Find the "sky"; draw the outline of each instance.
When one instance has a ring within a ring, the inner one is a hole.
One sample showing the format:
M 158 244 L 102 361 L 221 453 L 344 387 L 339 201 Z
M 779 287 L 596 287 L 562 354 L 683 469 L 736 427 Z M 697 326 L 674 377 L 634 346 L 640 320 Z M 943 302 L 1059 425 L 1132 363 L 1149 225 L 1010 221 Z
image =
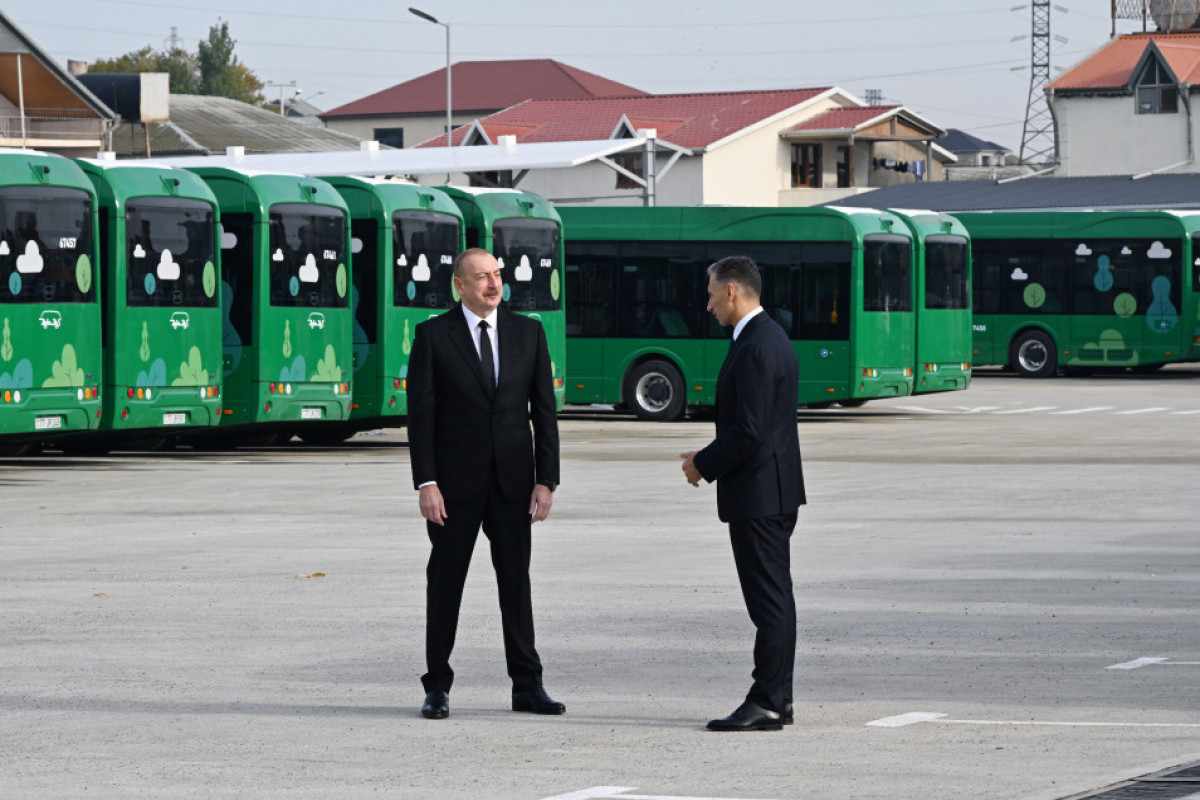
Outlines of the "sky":
M 885 104 L 902 104 L 939 127 L 961 129 L 1017 152 L 1030 93 L 1032 12 L 1028 0 L 855 0 L 851 3 L 780 2 L 780 0 L 0 0 L 0 9 L 35 42 L 64 67 L 67 61 L 109 58 L 149 46 L 164 50 L 173 39 L 192 53 L 211 27 L 225 20 L 236 43 L 235 55 L 264 82 L 287 85 L 282 90 L 290 100 L 294 92 L 321 109 L 329 109 L 446 66 L 446 30 L 410 13 L 408 3 L 450 25 L 452 61 L 550 58 L 655 94 L 838 86 L 865 100 L 868 90 L 879 90 Z M 1110 0 L 1055 0 L 1051 13 L 1051 64 L 1053 78 L 1107 43 L 1112 30 Z M 1117 34 L 1141 30 L 1140 23 L 1118 20 Z M 268 86 L 265 91 L 270 99 L 279 98 L 280 86 Z

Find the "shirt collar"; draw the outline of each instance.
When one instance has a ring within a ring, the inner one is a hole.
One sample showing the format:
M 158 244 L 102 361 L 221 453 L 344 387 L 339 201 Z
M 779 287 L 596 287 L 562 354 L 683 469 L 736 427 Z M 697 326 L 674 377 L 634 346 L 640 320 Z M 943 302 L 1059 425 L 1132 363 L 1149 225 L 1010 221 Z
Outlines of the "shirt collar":
M 762 306 L 757 306 L 746 314 L 736 325 L 733 332 L 733 339 L 736 340 L 747 324 L 753 317 L 763 311 Z
M 463 304 L 462 309 L 468 325 L 468 329 L 474 334 L 481 320 L 486 320 L 493 331 L 497 330 L 498 313 L 498 309 L 493 309 L 487 317 L 480 317 L 469 309 Z

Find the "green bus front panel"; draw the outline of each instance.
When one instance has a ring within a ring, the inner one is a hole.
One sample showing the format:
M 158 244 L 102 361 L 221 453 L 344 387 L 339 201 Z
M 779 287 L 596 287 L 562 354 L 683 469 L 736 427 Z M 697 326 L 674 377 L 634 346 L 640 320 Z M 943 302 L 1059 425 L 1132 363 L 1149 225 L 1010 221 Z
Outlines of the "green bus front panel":
M 1035 329 L 1052 337 L 1059 365 L 1071 368 L 1120 368 L 1167 363 L 1200 356 L 1195 347 L 1199 324 L 1191 237 L 1200 222 L 1200 216 L 1165 212 L 1076 212 L 1044 213 L 997 212 L 958 215 L 972 235 L 974 258 L 974 345 L 976 364 L 1009 364 L 1015 340 Z
M 79 161 L 96 188 L 100 209 L 104 279 L 103 284 L 105 380 L 101 429 L 145 432 L 215 426 L 220 422 L 222 358 L 222 323 L 216 199 L 200 177 L 183 170 L 100 161 Z
M 103 376 L 96 217 L 96 200 L 90 181 L 72 161 L 27 151 L 0 152 L 0 441 L 28 441 L 63 433 L 95 430 L 99 423 Z
M 541 321 L 546 335 L 552 364 L 554 391 L 557 406 L 560 410 L 565 402 L 567 351 L 565 335 L 563 234 L 561 218 L 553 206 L 541 196 L 509 189 L 477 189 L 447 186 L 440 189 L 460 208 L 465 226 L 465 246 L 483 248 L 494 254 L 501 263 L 505 285 L 504 306 Z
M 299 430 L 303 424 L 349 420 L 352 365 L 353 361 L 349 224 L 346 203 L 330 185 L 316 178 L 243 172 L 231 168 L 195 168 L 217 197 L 222 226 L 223 397 L 221 426 L 263 425 Z

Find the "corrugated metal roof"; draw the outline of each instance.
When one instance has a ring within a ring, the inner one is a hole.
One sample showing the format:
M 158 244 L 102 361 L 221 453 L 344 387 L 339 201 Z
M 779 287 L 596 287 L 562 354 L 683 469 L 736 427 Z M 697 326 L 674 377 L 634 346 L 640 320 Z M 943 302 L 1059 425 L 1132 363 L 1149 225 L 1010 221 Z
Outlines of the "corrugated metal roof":
M 827 92 L 827 88 L 663 95 L 582 100 L 530 100 L 479 120 L 491 140 L 496 141 L 493 130 L 529 129 L 518 138 L 523 142 L 543 142 L 597 140 L 610 137 L 624 117 L 639 128 L 657 128 L 661 139 L 667 131 L 671 142 L 685 148 L 704 147 Z M 437 146 L 440 142 L 440 136 L 420 146 Z M 457 142 L 466 134 L 461 128 L 456 135 Z
M 451 68 L 452 109 L 455 113 L 492 112 L 532 99 L 578 99 L 599 97 L 640 96 L 646 93 L 638 89 L 550 59 L 531 60 L 469 61 L 454 63 Z M 441 69 L 324 112 L 323 118 L 432 113 L 444 113 L 446 109 L 446 84 L 445 69 Z
M 1126 209 L 1183 209 L 1200 208 L 1200 174 L 1157 175 L 1135 180 L 1128 176 L 1110 176 L 1067 178 L 1042 177 L 999 183 L 992 181 L 946 181 L 904 184 L 880 189 L 831 202 L 825 205 L 876 208 L 922 208 L 946 212 L 983 210 L 1094 209 L 1103 208 Z
M 258 107 L 223 97 L 173 94 L 170 98 L 170 122 L 150 125 L 151 155 L 205 155 L 211 153 L 224 153 L 228 146 L 241 146 L 248 153 L 301 152 L 358 150 L 361 144 L 357 138 L 346 134 L 298 122 Z M 140 123 L 122 123 L 113 132 L 113 147 L 120 157 L 142 157 L 146 156 L 144 128 Z
M 1108 89 L 1124 88 L 1130 84 L 1132 72 L 1151 42 L 1155 44 L 1180 82 L 1192 83 L 1200 79 L 1200 33 L 1173 33 L 1169 34 L 1131 34 L 1120 36 L 1056 80 L 1048 85 L 1056 91 Z

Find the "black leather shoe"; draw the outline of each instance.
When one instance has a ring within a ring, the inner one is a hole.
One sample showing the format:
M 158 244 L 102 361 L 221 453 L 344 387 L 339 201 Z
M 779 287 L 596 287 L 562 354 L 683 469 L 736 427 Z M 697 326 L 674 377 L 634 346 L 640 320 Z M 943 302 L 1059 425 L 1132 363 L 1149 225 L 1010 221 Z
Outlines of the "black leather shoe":
M 421 711 L 422 715 L 428 719 L 443 719 L 448 717 L 449 711 L 448 692 L 440 691 L 435 690 L 427 693 Z
M 559 715 L 564 714 L 566 709 L 565 705 L 552 699 L 540 685 L 534 689 L 527 691 L 514 691 L 512 695 L 512 711 L 527 712 L 546 715 Z
M 780 713 L 760 707 L 751 701 L 747 700 L 729 716 L 724 718 L 711 720 L 707 725 L 707 730 L 720 731 L 751 731 L 756 730 L 775 731 L 781 730 L 783 724 Z
M 781 725 L 790 725 L 794 724 L 794 709 L 792 703 L 786 703 L 781 714 Z

